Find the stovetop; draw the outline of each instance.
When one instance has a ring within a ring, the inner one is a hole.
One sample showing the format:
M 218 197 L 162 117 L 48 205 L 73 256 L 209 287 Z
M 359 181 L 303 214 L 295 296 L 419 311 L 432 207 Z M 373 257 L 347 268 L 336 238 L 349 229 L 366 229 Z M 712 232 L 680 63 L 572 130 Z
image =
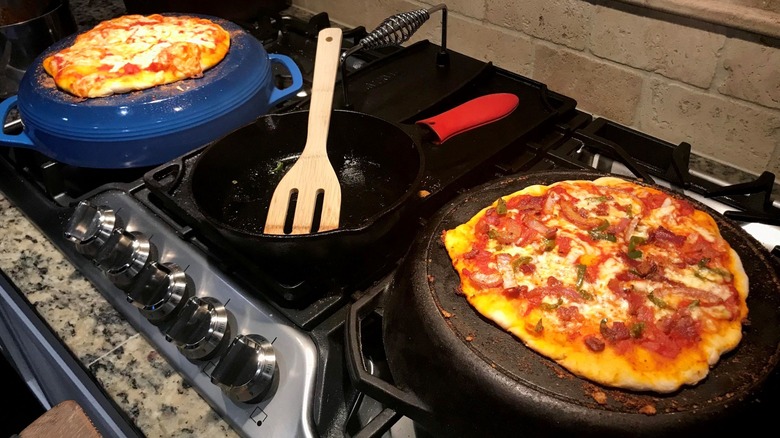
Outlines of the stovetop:
M 340 436 L 345 431 L 376 437 L 402 422 L 397 411 L 361 392 L 362 382 L 347 373 L 344 319 L 353 301 L 383 290 L 428 217 L 455 195 L 504 176 L 557 169 L 596 169 L 658 183 L 692 196 L 737 221 L 774 256 L 780 257 L 780 210 L 771 198 L 775 175 L 767 173 L 748 183 L 734 185 L 689 170 L 691 145 L 675 145 L 578 110 L 576 100 L 551 91 L 541 83 L 450 50 L 446 67 L 436 62 L 442 48 L 425 40 L 403 48 L 398 46 L 356 53 L 347 60 L 350 109 L 385 119 L 414 134 L 426 158 L 421 189 L 427 196 L 416 198 L 388 239 L 384 258 L 346 277 L 301 276 L 293 281 L 279 281 L 274 266 L 260 266 L 249 256 L 227 245 L 192 205 L 190 189 L 181 184 L 208 145 L 158 167 L 115 171 L 76 168 L 57 163 L 30 151 L 12 149 L 0 151 L 0 189 L 43 230 L 114 305 L 238 432 L 246 436 L 271 436 L 282 432 L 305 436 Z M 438 146 L 419 133 L 414 122 L 439 113 L 480 95 L 511 92 L 520 98 L 520 105 L 501 125 L 481 127 Z M 287 17 L 258 24 L 252 29 L 269 52 L 286 53 L 298 63 L 309 87 L 316 30 L 330 25 L 326 14 L 318 14 L 306 22 Z M 383 362 L 381 331 L 368 323 L 362 332 L 363 356 L 359 359 L 373 376 L 392 381 Z M 272 110 L 280 114 L 305 109 L 309 98 L 305 93 Z M 366 34 L 363 28 L 346 30 L 344 47 L 349 47 Z M 346 95 L 336 95 L 335 108 L 342 106 Z

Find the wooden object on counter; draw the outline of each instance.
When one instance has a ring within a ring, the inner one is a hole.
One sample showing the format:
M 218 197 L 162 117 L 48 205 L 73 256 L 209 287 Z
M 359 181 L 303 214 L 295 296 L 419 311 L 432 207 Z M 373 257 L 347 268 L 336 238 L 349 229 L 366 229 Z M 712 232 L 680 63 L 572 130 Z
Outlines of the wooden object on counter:
M 101 438 L 101 435 L 78 403 L 73 400 L 66 400 L 53 407 L 39 417 L 18 434 L 20 438 L 38 438 L 67 437 L 92 438 Z

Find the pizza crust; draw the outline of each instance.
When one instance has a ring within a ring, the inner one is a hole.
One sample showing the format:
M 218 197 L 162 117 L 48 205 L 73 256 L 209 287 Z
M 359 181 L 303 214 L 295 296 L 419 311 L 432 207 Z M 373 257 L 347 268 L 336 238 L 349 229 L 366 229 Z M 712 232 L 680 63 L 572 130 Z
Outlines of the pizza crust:
M 547 194 L 555 187 L 594 186 L 606 189 L 614 205 L 624 206 L 637 201 L 636 193 L 659 194 L 663 192 L 614 177 L 606 177 L 591 181 L 562 181 L 549 186 L 535 185 L 503 197 L 480 211 L 465 223 L 442 233 L 443 242 L 461 282 L 461 290 L 473 308 L 522 341 L 527 347 L 556 362 L 576 375 L 606 386 L 639 391 L 673 392 L 685 385 L 695 385 L 704 379 L 723 354 L 735 348 L 742 339 L 742 323 L 747 317 L 748 278 L 738 255 L 721 236 L 716 223 L 705 211 L 697 210 L 688 217 L 679 213 L 686 205 L 665 201 L 656 209 L 646 211 L 637 224 L 635 234 L 642 234 L 664 225 L 678 234 L 688 229 L 688 244 L 705 235 L 709 239 L 707 248 L 720 248 L 724 267 L 683 266 L 680 260 L 671 268 L 673 255 L 669 255 L 670 265 L 659 267 L 664 276 L 688 275 L 690 284 L 712 289 L 703 293 L 689 285 L 686 294 L 701 294 L 703 302 L 682 301 L 659 280 L 626 275 L 626 257 L 615 251 L 626 252 L 626 243 L 619 236 L 614 243 L 582 238 L 582 247 L 575 241 L 566 254 L 550 255 L 551 251 L 540 252 L 538 238 L 525 246 L 500 244 L 492 248 L 493 257 L 489 263 L 476 261 L 482 256 L 475 255 L 476 242 L 490 209 L 494 215 L 502 202 L 505 206 L 514 198 L 525 195 L 550 198 Z M 607 287 L 610 279 L 621 275 L 632 280 L 625 283 L 635 293 L 645 287 L 652 292 L 664 295 L 671 308 L 659 308 L 647 302 L 643 303 L 659 318 L 673 318 L 672 308 L 677 302 L 688 305 L 675 311 L 689 314 L 699 324 L 698 341 L 683 348 L 676 354 L 645 348 L 652 340 L 620 340 L 611 345 L 608 340 L 603 351 L 594 351 L 583 341 L 588 335 L 605 338 L 599 327 L 603 318 L 608 326 L 616 321 L 635 322 L 636 316 L 627 312 L 628 304 Z M 588 234 L 577 228 L 568 229 L 558 204 L 544 202 L 548 213 L 533 217 L 549 225 L 559 225 L 556 239 Z M 596 271 L 605 278 L 589 279 L 587 293 L 592 299 L 585 300 L 571 294 L 578 279 L 573 264 L 595 264 L 594 260 L 601 260 Z M 540 304 L 530 305 L 533 289 L 544 290 L 544 278 L 554 277 L 566 292 L 557 301 L 547 295 Z M 495 255 L 510 254 L 513 260 L 532 259 L 534 271 L 526 276 L 513 268 L 509 274 Z M 580 323 L 562 321 L 555 316 L 558 307 L 574 307 L 586 318 Z M 644 258 L 657 257 L 673 250 L 661 246 L 654 255 L 651 246 L 642 246 Z M 718 306 L 716 294 L 737 302 L 732 306 Z M 504 286 L 515 281 L 527 289 L 519 292 Z M 698 270 L 708 269 L 702 276 L 712 275 L 711 281 L 694 278 Z M 717 278 L 725 268 L 732 277 L 730 282 Z M 499 277 L 487 276 L 497 270 L 504 284 L 496 285 Z M 623 190 L 628 194 L 624 199 L 617 199 Z M 571 202 L 583 204 L 582 197 Z M 657 221 L 645 226 L 642 221 Z M 610 206 L 610 213 L 620 214 Z M 672 284 L 679 287 L 679 277 Z

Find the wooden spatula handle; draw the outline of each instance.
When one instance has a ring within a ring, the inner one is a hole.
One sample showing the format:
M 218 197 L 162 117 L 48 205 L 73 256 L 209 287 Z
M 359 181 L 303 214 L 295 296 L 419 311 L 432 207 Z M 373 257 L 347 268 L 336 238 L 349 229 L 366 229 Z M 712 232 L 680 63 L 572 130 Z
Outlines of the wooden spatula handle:
M 307 141 L 302 155 L 321 154 L 326 154 L 326 144 L 336 80 L 336 76 L 338 71 L 342 37 L 342 30 L 338 28 L 327 28 L 320 31 L 318 35 L 318 43 L 316 51 L 316 62 L 313 76 L 312 93 L 309 111 Z

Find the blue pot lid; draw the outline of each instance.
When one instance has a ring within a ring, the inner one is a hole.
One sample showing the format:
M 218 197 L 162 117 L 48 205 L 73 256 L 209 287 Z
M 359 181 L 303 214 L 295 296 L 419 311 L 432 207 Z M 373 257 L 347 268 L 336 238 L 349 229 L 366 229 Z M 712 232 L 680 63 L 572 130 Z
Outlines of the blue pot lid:
M 97 98 L 84 99 L 72 95 L 56 87 L 53 79 L 43 68 L 42 62 L 47 56 L 72 44 L 76 35 L 66 38 L 53 45 L 40 55 L 26 72 L 19 86 L 17 106 L 23 123 L 73 139 L 110 141 L 116 139 L 126 140 L 160 135 L 179 131 L 189 126 L 204 123 L 244 103 L 262 89 L 271 86 L 272 72 L 267 52 L 258 40 L 237 25 L 221 18 L 198 15 L 216 22 L 230 33 L 231 45 L 225 58 L 214 67 L 204 72 L 202 77 L 183 80 L 143 90 Z

